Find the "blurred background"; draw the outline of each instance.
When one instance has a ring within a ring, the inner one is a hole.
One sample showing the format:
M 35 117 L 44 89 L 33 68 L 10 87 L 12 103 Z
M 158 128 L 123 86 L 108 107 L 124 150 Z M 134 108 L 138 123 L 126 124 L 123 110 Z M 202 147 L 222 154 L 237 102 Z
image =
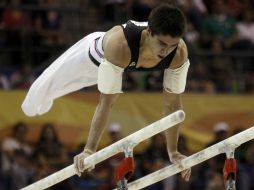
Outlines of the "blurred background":
M 22 113 L 20 106 L 29 87 L 47 66 L 73 44 L 88 34 L 95 31 L 105 31 L 116 25 L 124 23 L 128 20 L 147 21 L 147 17 L 152 8 L 161 3 L 170 3 L 178 6 L 186 15 L 188 24 L 184 39 L 188 47 L 191 65 L 188 75 L 186 92 L 183 96 L 183 102 L 186 118 L 182 125 L 182 132 L 179 139 L 179 150 L 186 155 L 192 154 L 252 126 L 254 122 L 254 53 L 254 0 L 249 0 L 68 0 L 0 0 L 0 182 L 0 190 L 14 190 L 28 185 L 72 163 L 73 156 L 82 151 L 86 140 L 92 116 L 99 98 L 99 94 L 96 86 L 86 88 L 56 100 L 52 109 L 46 115 L 29 118 Z M 123 89 L 125 93 L 121 95 L 113 109 L 107 129 L 100 144 L 101 149 L 147 125 L 161 118 L 162 114 L 162 96 L 161 98 L 163 72 L 137 72 L 124 74 L 123 83 Z M 191 182 L 185 183 L 178 174 L 145 189 L 152 190 L 224 190 L 222 170 L 226 155 L 220 155 L 192 168 Z M 73 177 L 50 188 L 54 190 L 62 189 L 85 190 L 91 189 L 106 190 L 116 187 L 112 174 L 115 167 L 124 156 L 119 154 L 99 164 L 92 172 L 84 173 L 81 178 Z M 135 173 L 131 180 L 139 178 L 170 164 L 166 150 L 165 140 L 163 134 L 159 134 L 139 145 L 134 149 L 136 166 Z M 235 153 L 237 160 L 237 190 L 254 190 L 254 144 L 253 140 L 239 147 Z

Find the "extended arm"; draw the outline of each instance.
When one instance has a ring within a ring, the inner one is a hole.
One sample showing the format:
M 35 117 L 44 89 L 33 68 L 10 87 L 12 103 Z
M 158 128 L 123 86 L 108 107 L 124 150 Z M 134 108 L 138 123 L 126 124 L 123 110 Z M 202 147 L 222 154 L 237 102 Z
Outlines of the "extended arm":
M 176 94 L 170 93 L 165 90 L 163 91 L 164 97 L 164 114 L 165 116 L 170 114 L 180 109 L 182 109 L 181 99 L 181 95 L 180 94 Z M 177 125 L 173 127 L 168 129 L 169 130 L 165 131 L 167 143 L 167 147 L 168 153 L 170 157 L 170 159 L 172 155 L 177 152 L 177 148 L 178 140 L 180 125 Z
M 114 103 L 119 95 L 120 94 L 105 94 L 101 93 L 99 102 L 97 106 L 92 120 L 90 129 L 86 145 L 82 153 L 74 157 L 74 165 L 77 173 L 80 177 L 85 167 L 84 164 L 84 159 L 96 151 L 101 138 L 103 133 L 105 129 L 109 114 Z
M 91 124 L 91 126 L 88 137 L 87 142 L 85 148 L 86 149 L 91 151 L 94 152 L 97 150 L 98 144 L 100 140 L 105 129 L 106 125 L 109 115 L 110 112 L 114 102 L 115 102 L 119 95 L 120 94 L 103 94 L 103 92 L 100 96 L 100 99 L 95 111 Z
M 188 68 L 190 64 L 188 58 L 187 49 L 185 43 L 181 40 L 178 46 L 177 52 L 169 69 L 165 70 L 164 75 L 163 87 L 164 87 L 163 91 L 164 97 L 164 114 L 167 115 L 177 110 L 182 109 L 181 97 L 181 93 L 184 92 L 185 88 Z M 179 163 L 185 156 L 178 152 L 177 148 L 178 142 L 178 138 L 180 129 L 180 125 L 177 125 L 165 131 L 167 143 L 167 148 L 170 159 L 172 163 Z M 191 170 L 189 169 L 182 172 L 182 176 L 185 180 L 189 180 Z
M 111 34 L 112 38 L 113 39 L 109 39 L 106 34 L 104 38 L 104 43 L 108 44 L 104 48 L 104 58 L 102 59 L 98 69 L 98 90 L 101 92 L 100 99 L 93 116 L 89 133 L 86 145 L 82 153 L 74 157 L 74 164 L 77 174 L 80 176 L 84 169 L 85 168 L 84 163 L 84 159 L 88 156 L 94 153 L 97 149 L 101 138 L 106 127 L 107 121 L 113 105 L 120 93 L 122 93 L 122 77 L 124 66 L 120 64 L 126 62 L 121 55 L 125 55 L 122 50 L 118 42 L 118 41 L 114 38 L 118 36 Z

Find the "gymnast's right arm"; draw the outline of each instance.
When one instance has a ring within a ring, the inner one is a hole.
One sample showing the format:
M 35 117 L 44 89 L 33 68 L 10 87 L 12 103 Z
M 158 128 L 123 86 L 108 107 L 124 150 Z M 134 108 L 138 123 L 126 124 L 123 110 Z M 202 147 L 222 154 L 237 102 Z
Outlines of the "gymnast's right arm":
M 84 169 L 85 168 L 84 163 L 84 159 L 96 151 L 101 138 L 105 130 L 109 115 L 111 111 L 112 107 L 114 103 L 117 99 L 120 93 L 122 93 L 122 75 L 124 68 L 120 66 L 112 63 L 119 63 L 124 59 L 120 56 L 122 55 L 121 48 L 119 45 L 121 43 L 114 43 L 114 36 L 111 42 L 107 39 L 108 43 L 104 47 L 104 59 L 102 59 L 101 63 L 98 69 L 98 88 L 101 94 L 99 101 L 92 119 L 91 125 L 86 145 L 83 152 L 78 155 L 74 157 L 74 164 L 76 172 L 80 176 Z

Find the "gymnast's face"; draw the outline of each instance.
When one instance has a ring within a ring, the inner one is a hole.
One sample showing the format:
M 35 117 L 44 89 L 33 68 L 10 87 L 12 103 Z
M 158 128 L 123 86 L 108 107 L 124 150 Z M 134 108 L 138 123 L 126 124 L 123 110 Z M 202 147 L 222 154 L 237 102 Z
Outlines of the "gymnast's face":
M 151 50 L 153 54 L 159 58 L 160 59 L 162 59 L 172 52 L 177 46 L 180 40 L 180 37 L 173 37 L 169 35 L 151 35 L 151 33 L 152 32 L 148 31 L 148 43 Z

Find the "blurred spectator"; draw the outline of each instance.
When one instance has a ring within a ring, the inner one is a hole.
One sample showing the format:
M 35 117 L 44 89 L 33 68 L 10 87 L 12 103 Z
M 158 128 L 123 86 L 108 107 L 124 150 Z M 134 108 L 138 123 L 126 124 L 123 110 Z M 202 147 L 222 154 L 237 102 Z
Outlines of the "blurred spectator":
M 138 178 L 142 176 L 144 176 L 158 170 L 162 168 L 166 165 L 169 164 L 169 157 L 167 151 L 166 144 L 166 140 L 163 132 L 152 137 L 149 145 L 140 156 L 140 160 L 139 165 L 135 172 L 137 172 L 136 174 Z M 159 182 L 154 184 L 146 188 L 147 190 L 151 190 L 164 189 L 164 182 L 166 185 L 166 182 L 162 181 Z
M 157 91 L 162 90 L 163 78 L 163 71 L 154 71 L 152 72 L 148 72 L 150 73 L 146 75 L 145 80 L 145 90 L 152 91 Z
M 213 129 L 214 131 L 214 139 L 206 145 L 209 147 L 224 140 L 229 137 L 229 125 L 225 122 L 219 122 L 215 124 Z M 226 155 L 225 154 L 221 154 L 219 155 L 214 157 L 208 160 L 208 165 L 211 170 L 211 174 L 213 177 L 213 172 L 221 172 L 223 168 L 226 157 Z
M 211 146 L 223 140 L 224 140 L 229 137 L 229 132 L 228 134 L 229 126 L 226 122 L 219 122 L 215 124 L 213 129 L 214 131 L 214 139 L 210 142 L 207 144 L 207 147 Z
M 128 73 L 124 73 L 123 76 L 123 87 L 122 85 L 123 91 L 132 91 L 137 90 L 138 86 L 138 80 L 139 76 L 137 72 L 126 72 Z
M 6 185 L 6 180 L 4 176 L 4 174 L 2 170 L 2 151 L 0 146 L 0 164 L 1 162 L 0 167 L 0 189 L 3 190 L 1 189 L 6 189 L 7 188 Z
M 65 165 L 67 161 L 67 156 L 65 148 L 59 139 L 56 129 L 53 124 L 49 123 L 46 123 L 42 126 L 39 139 L 36 146 L 36 150 L 35 154 L 41 163 L 45 163 L 51 167 L 53 169 L 59 169 Z
M 109 142 L 108 146 L 111 145 L 116 142 L 122 139 L 123 137 L 122 138 L 121 125 L 119 123 L 115 122 L 114 122 L 110 124 L 109 125 L 109 126 L 107 130 L 109 138 Z M 118 153 L 107 160 L 108 164 L 113 168 L 115 168 L 120 162 L 125 157 L 123 153 Z
M 122 133 L 122 128 L 120 124 L 116 122 L 112 122 L 111 124 L 110 122 L 108 129 L 107 129 L 110 140 L 109 145 L 110 145 L 122 139 L 123 138 Z M 105 161 L 104 162 L 104 167 L 108 166 L 107 168 L 109 172 L 114 172 L 115 169 L 125 157 L 124 152 L 123 154 L 122 152 L 115 155 L 114 155 Z M 116 181 L 115 183 L 114 178 L 111 174 L 111 178 L 108 179 L 108 180 L 111 185 L 111 187 L 116 187 Z
M 223 0 L 216 0 L 211 4 L 211 15 L 207 16 L 204 20 L 202 24 L 202 29 L 203 27 L 201 38 L 202 36 L 203 45 L 210 48 L 214 51 L 218 51 L 219 49 L 220 53 L 223 49 L 234 49 L 234 45 L 235 47 L 239 41 L 238 35 L 236 30 L 236 26 L 235 19 L 227 14 L 225 5 Z M 219 47 L 216 46 L 219 45 Z
M 7 77 L 5 77 L 7 76 L 1 73 L 0 74 L 0 89 L 5 89 L 6 90 L 10 89 L 10 83 Z
M 12 135 L 11 137 L 7 137 L 2 143 L 2 168 L 1 168 L 4 175 L 3 175 L 5 179 L 5 185 L 6 189 L 14 190 L 15 189 L 19 189 L 24 186 L 28 185 L 29 181 L 31 177 L 31 171 L 32 173 L 29 163 L 29 159 L 32 153 L 32 148 L 26 141 L 27 128 L 26 124 L 22 122 L 17 122 L 13 127 L 12 131 Z
M 2 23 L 3 21 L 3 26 L 7 32 L 7 40 L 6 44 L 9 45 L 20 45 L 22 40 L 22 33 L 21 29 L 27 27 L 29 23 L 29 18 L 28 20 L 27 16 L 21 8 L 20 8 L 22 4 L 21 5 L 21 0 L 10 0 L 9 4 L 9 8 L 5 9 L 5 10 L 3 13 L 3 18 Z
M 240 80 L 236 79 L 234 76 L 234 70 L 233 65 L 231 62 L 230 58 L 226 56 L 220 56 L 219 54 L 220 50 L 218 49 L 216 55 L 212 56 L 208 61 L 207 59 L 209 74 L 210 72 L 210 79 L 215 86 L 217 92 L 223 93 L 228 92 L 235 92 L 240 89 L 239 84 L 242 79 Z M 220 48 L 220 46 L 218 43 L 215 48 Z M 224 66 L 227 65 L 226 67 Z
M 8 4 L 10 6 L 4 10 L 2 18 L 2 27 L 5 32 L 5 46 L 14 48 L 10 54 L 9 58 L 12 66 L 19 68 L 20 65 L 22 65 L 22 61 L 23 57 L 22 54 L 19 49 L 23 43 L 25 31 L 30 29 L 31 24 L 30 19 L 26 13 L 21 9 L 21 0 L 10 0 Z
M 27 155 L 31 155 L 32 151 L 32 149 L 31 147 L 26 141 L 27 128 L 26 124 L 22 122 L 19 122 L 15 124 L 12 129 L 12 136 L 7 138 L 3 140 L 2 145 L 3 156 L 2 161 L 3 161 L 2 165 L 4 170 L 8 170 L 13 160 L 14 161 L 15 159 L 15 151 L 22 151 Z
M 200 63 L 197 64 L 192 66 L 194 67 L 189 69 L 189 80 L 187 80 L 187 84 L 186 89 L 187 92 L 198 93 L 205 93 L 212 94 L 216 93 L 216 87 L 215 83 L 211 80 L 211 76 L 210 75 L 209 70 L 204 64 Z
M 42 126 L 39 139 L 35 147 L 35 155 L 34 155 L 38 165 L 37 166 L 37 173 L 34 177 L 34 181 L 38 180 L 44 177 L 61 169 L 69 163 L 66 150 L 64 146 L 59 139 L 58 134 L 54 125 L 50 123 L 46 123 Z M 55 189 L 69 189 L 69 183 L 66 181 L 55 186 Z
M 143 21 L 147 21 L 147 16 L 152 8 L 161 3 L 168 3 L 175 4 L 182 9 L 187 17 L 188 23 L 187 30 L 184 37 L 189 50 L 189 57 L 193 66 L 188 70 L 194 69 L 193 74 L 198 73 L 200 68 L 195 66 L 202 62 L 203 52 L 199 48 L 208 48 L 208 51 L 204 51 L 205 58 L 204 64 L 208 65 L 206 70 L 207 76 L 201 81 L 194 75 L 187 80 L 188 85 L 186 89 L 189 92 L 206 92 L 204 93 L 229 92 L 252 93 L 254 88 L 252 80 L 253 70 L 253 57 L 241 55 L 241 51 L 250 50 L 243 53 L 247 54 L 253 50 L 252 27 L 253 19 L 252 17 L 254 4 L 252 0 L 244 0 L 240 2 L 239 0 L 189 0 L 185 1 L 181 0 L 110 0 L 104 1 L 98 0 L 91 2 L 72 1 L 70 5 L 68 1 L 46 0 L 0 0 L 0 47 L 2 47 L 0 54 L 1 61 L 0 66 L 16 67 L 21 70 L 16 72 L 12 75 L 1 75 L 0 80 L 1 88 L 7 89 L 14 88 L 23 88 L 28 86 L 33 77 L 21 77 L 23 74 L 23 63 L 42 68 L 49 64 L 49 59 L 63 48 L 71 36 L 74 38 L 85 33 L 95 27 L 101 27 L 107 22 L 99 23 L 100 18 L 95 18 L 98 11 L 104 14 L 102 10 L 105 8 L 105 14 L 110 16 L 103 16 L 105 20 L 108 18 L 109 22 L 115 22 L 120 23 L 123 17 L 129 16 L 130 19 Z M 162 89 L 156 83 L 161 80 L 157 72 L 150 75 L 129 73 L 123 76 L 123 90 L 142 90 L 147 89 L 153 91 L 157 91 Z M 78 28 L 69 30 L 72 19 Z M 83 6 L 89 7 L 88 12 L 80 11 Z M 66 10 L 74 17 L 65 16 Z M 68 40 L 63 29 L 68 29 Z M 11 32 L 7 29 L 5 25 L 11 26 Z M 75 14 L 71 12 L 73 8 L 77 10 Z M 232 54 L 231 50 L 237 50 L 236 54 Z M 7 49 L 2 49 L 6 45 L 11 46 Z M 24 74 L 29 70 L 26 65 Z M 95 12 L 92 17 L 90 12 Z M 71 11 L 67 6 L 71 6 Z M 107 8 L 111 7 L 112 11 Z M 13 34 L 16 30 L 17 34 Z M 92 19 L 87 20 L 88 17 Z
M 30 157 L 28 157 L 24 151 L 20 150 L 16 150 L 15 153 L 15 163 L 14 161 L 11 167 L 12 168 L 11 171 L 10 180 L 11 178 L 10 189 L 13 190 L 14 190 L 22 188 L 30 184 L 32 180 L 35 170 L 31 161 Z
M 169 158 L 166 147 L 166 141 L 165 137 L 163 133 L 161 133 L 156 135 L 152 137 L 151 138 L 151 142 L 149 146 L 145 151 L 144 153 L 145 157 L 149 159 L 149 160 L 153 162 L 154 161 L 158 159 L 163 161 L 164 162 L 168 162 L 169 160 Z
M 248 9 L 246 9 L 242 14 L 242 18 L 241 20 L 237 22 L 237 30 L 239 34 L 239 36 L 241 40 L 244 45 L 244 50 L 248 51 L 250 55 L 252 51 L 253 53 L 254 47 L 254 35 L 253 37 L 254 29 L 254 18 L 253 13 L 254 15 L 254 10 Z M 252 57 L 243 57 L 241 61 L 242 65 L 242 67 L 241 67 L 243 71 L 248 73 L 248 74 L 254 71 L 254 66 L 253 61 L 254 63 L 254 58 Z
M 60 4 L 58 1 L 54 0 L 45 0 L 41 2 L 40 6 L 45 8 L 35 15 L 36 18 L 34 19 L 35 31 L 33 38 L 34 38 L 34 45 L 37 47 L 44 49 L 44 51 L 35 52 L 35 55 L 33 56 L 35 65 L 38 65 L 38 63 L 43 63 L 48 59 L 52 57 L 56 50 L 58 50 L 64 46 L 66 42 L 65 39 L 63 27 L 64 25 L 63 21 L 63 17 L 60 11 Z
M 22 0 L 22 4 L 24 8 L 24 10 L 31 23 L 31 30 L 25 37 L 27 41 L 29 41 L 30 44 L 28 45 L 33 45 L 35 39 L 34 38 L 34 29 L 35 19 L 37 18 L 41 11 L 41 5 L 43 0 Z M 39 9 L 39 10 L 37 9 L 38 7 Z
M 132 6 L 132 14 L 133 20 L 143 22 L 147 21 L 148 16 L 150 12 L 152 9 L 153 8 L 157 5 L 157 2 L 154 0 L 134 0 Z
M 236 189 L 247 190 L 251 189 L 250 186 L 251 186 L 251 182 L 249 173 L 246 171 L 246 167 L 248 164 L 248 159 L 246 159 L 246 155 L 250 154 L 248 153 L 247 152 L 252 149 L 254 150 L 254 145 L 251 149 L 251 143 L 252 145 L 253 141 L 254 140 L 244 143 L 236 149 L 235 150 L 235 154 L 234 156 L 237 162 L 237 166 L 236 185 Z M 243 126 L 236 126 L 235 129 L 232 134 L 233 135 L 237 134 L 243 131 Z M 253 156 L 254 155 L 250 156 L 253 157 Z M 249 166 L 252 167 L 254 166 Z
M 25 64 L 22 68 L 11 74 L 10 79 L 10 84 L 12 89 L 25 89 L 29 88 L 32 83 L 34 80 L 34 78 L 32 68 L 30 65 Z
M 22 0 L 22 3 L 25 5 L 37 5 L 43 0 Z
M 49 9 L 45 10 L 46 11 L 41 12 L 40 16 L 36 19 L 35 24 L 36 29 L 39 36 L 40 42 L 41 45 L 50 46 L 60 46 L 64 44 L 63 27 L 62 18 L 61 13 L 54 9 L 54 0 L 51 5 L 51 1 L 48 1 L 48 4 L 46 4 Z
M 122 138 L 123 138 L 121 132 L 121 125 L 118 123 L 114 122 L 110 124 L 108 128 L 108 132 L 110 139 L 110 144 L 112 144 L 118 141 Z
M 103 14 L 103 16 L 104 22 L 108 22 L 113 24 L 114 23 L 120 23 L 124 21 L 122 20 L 125 20 L 127 15 L 126 8 L 128 2 L 126 1 L 128 0 L 102 0 L 101 3 Z
M 223 178 L 222 173 L 226 157 L 225 154 L 221 154 L 208 160 L 194 167 L 193 166 L 193 171 L 192 178 L 190 186 L 194 189 L 216 190 L 224 190 L 225 188 L 223 182 Z M 210 142 L 208 143 L 206 147 L 209 147 L 221 141 L 226 139 L 228 136 L 229 125 L 227 123 L 223 122 L 219 122 L 214 125 L 213 129 L 214 135 L 214 139 Z
M 194 48 L 197 48 L 199 40 L 199 34 L 198 32 L 194 27 L 192 23 L 188 23 L 187 26 L 187 30 L 185 34 L 184 39 L 185 39 L 187 44 L 189 45 L 187 46 L 190 46 Z
M 0 47 L 4 46 L 5 44 L 6 38 L 5 40 L 5 35 L 6 35 L 3 29 L 4 28 L 3 21 L 3 17 L 2 19 L 3 15 L 4 10 L 5 12 L 6 1 L 4 0 L 0 0 Z
M 245 151 L 244 158 L 245 159 L 240 162 L 237 163 L 237 176 L 236 187 L 242 190 L 253 190 L 254 188 L 253 180 L 254 178 L 254 140 L 247 142 L 244 147 L 246 149 Z
M 227 12 L 229 15 L 237 19 L 239 18 L 243 10 L 243 3 L 238 0 L 225 0 L 225 4 Z
M 212 173 L 209 177 L 206 182 L 206 186 L 205 190 L 225 190 L 225 189 L 222 173 L 220 172 L 216 172 Z
M 243 12 L 242 20 L 238 22 L 237 23 L 237 28 L 239 35 L 240 39 L 245 40 L 246 40 L 246 43 L 252 43 L 252 48 L 254 45 L 254 34 L 253 36 L 254 30 L 254 18 L 253 16 L 254 12 L 251 10 L 249 9 Z
M 206 15 L 207 13 L 207 9 L 203 0 L 191 0 L 195 9 L 203 15 Z
M 179 152 L 183 152 L 184 155 L 189 156 L 191 153 L 188 147 L 188 144 L 185 137 L 184 136 L 180 134 L 178 140 L 178 150 Z
M 249 72 L 246 74 L 245 84 L 245 88 L 246 86 L 245 92 L 253 94 L 254 92 L 254 72 L 253 70 Z
M 194 29 L 195 30 L 199 32 L 201 31 L 201 24 L 204 17 L 207 13 L 207 11 L 205 5 L 204 5 L 202 0 L 187 0 L 185 1 L 179 0 L 178 3 L 180 7 L 183 11 L 184 13 L 187 17 L 188 23 L 186 24 L 190 24 Z

